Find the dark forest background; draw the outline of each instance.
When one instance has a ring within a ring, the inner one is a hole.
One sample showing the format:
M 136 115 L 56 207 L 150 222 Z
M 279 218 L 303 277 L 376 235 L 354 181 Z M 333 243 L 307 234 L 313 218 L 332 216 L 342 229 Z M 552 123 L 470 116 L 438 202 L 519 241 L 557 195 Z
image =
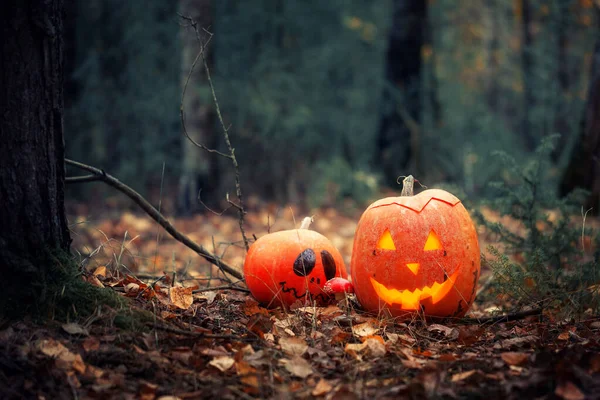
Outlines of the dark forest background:
M 546 177 L 555 192 L 563 195 L 579 185 L 591 191 L 589 205 L 599 206 L 600 180 L 600 5 L 592 0 L 473 0 L 465 3 L 451 0 L 328 0 L 255 0 L 150 0 L 144 1 L 78 0 L 67 3 L 65 138 L 68 157 L 104 168 L 156 202 L 161 184 L 176 201 L 171 207 L 185 214 L 202 208 L 196 198 L 201 188 L 204 202 L 214 205 L 234 190 L 231 163 L 193 147 L 182 133 L 179 113 L 182 89 L 200 45 L 193 30 L 178 15 L 190 16 L 213 35 L 208 45 L 208 58 L 218 99 L 239 161 L 243 191 L 262 199 L 316 206 L 338 204 L 346 198 L 362 203 L 384 187 L 397 188 L 397 176 L 411 174 L 429 186 L 448 183 L 473 199 L 489 196 L 488 182 L 503 175 L 503 168 L 490 157 L 492 150 L 504 150 L 520 162 L 530 156 L 544 136 L 561 134 Z M 199 64 L 192 74 L 183 103 L 189 135 L 212 149 L 226 148 L 203 68 Z M 91 190 L 105 190 L 78 186 L 72 196 Z M 203 42 L 211 36 L 201 32 Z

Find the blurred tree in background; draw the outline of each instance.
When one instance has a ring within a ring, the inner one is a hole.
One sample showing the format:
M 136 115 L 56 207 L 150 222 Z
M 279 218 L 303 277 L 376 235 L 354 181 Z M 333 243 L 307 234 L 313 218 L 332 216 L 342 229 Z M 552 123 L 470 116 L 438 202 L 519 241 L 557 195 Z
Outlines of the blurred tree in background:
M 594 0 L 475 0 L 463 3 L 451 0 L 161 0 L 118 2 L 113 0 L 75 1 L 66 18 L 72 42 L 67 41 L 67 60 L 71 60 L 69 85 L 67 87 L 66 139 L 68 156 L 106 168 L 139 190 L 158 184 L 163 161 L 170 184 L 179 186 L 180 211 L 195 211 L 197 191 L 202 188 L 202 200 L 221 199 L 232 189 L 231 165 L 187 144 L 178 124 L 182 85 L 199 48 L 193 33 L 176 16 L 178 11 L 197 20 L 202 27 L 215 34 L 210 43 L 208 59 L 222 110 L 240 163 L 244 190 L 280 202 L 306 202 L 312 205 L 333 204 L 346 197 L 363 202 L 380 186 L 394 187 L 398 175 L 416 174 L 421 181 L 434 186 L 437 182 L 454 183 L 471 196 L 486 196 L 486 182 L 504 172 L 501 165 L 488 162 L 491 150 L 503 150 L 520 160 L 528 157 L 542 139 L 556 132 L 562 136 L 549 162 L 556 191 L 568 165 L 598 165 L 597 151 L 586 147 L 590 137 L 598 137 L 597 128 L 582 128 L 582 119 L 598 118 L 592 71 L 593 49 L 598 38 L 598 5 Z M 204 73 L 197 64 L 183 101 L 189 134 L 209 147 L 222 148 L 221 128 L 215 122 L 213 106 Z M 567 169 L 576 175 L 567 180 L 591 189 L 588 167 Z
M 368 188 L 370 167 L 374 161 L 384 79 L 385 53 L 390 22 L 391 3 L 387 1 L 369 2 L 358 0 L 317 1 L 273 0 L 254 1 L 224 0 L 216 3 L 215 45 L 217 82 L 222 106 L 234 127 L 236 146 L 246 184 L 279 201 L 297 202 L 307 195 L 318 203 L 328 202 L 344 195 L 359 196 Z
M 213 24 L 213 0 L 180 0 L 180 14 L 193 19 L 197 24 L 198 33 L 191 25 L 189 21 L 181 20 L 181 38 L 182 54 L 180 79 L 182 91 L 185 90 L 182 104 L 183 108 L 186 132 L 195 142 L 203 144 L 210 148 L 215 148 L 217 144 L 217 135 L 214 130 L 216 122 L 213 107 L 213 100 L 209 90 L 208 84 L 201 57 L 197 59 L 203 45 L 209 41 L 210 35 L 203 29 L 209 29 Z M 201 151 L 189 140 L 181 134 L 180 139 L 183 146 L 183 153 L 177 203 L 179 213 L 187 213 L 197 211 L 199 204 L 197 200 L 198 193 L 201 189 L 210 194 L 206 200 L 210 204 L 215 196 L 213 192 L 218 187 L 219 175 L 218 162 L 217 158 Z M 212 64 L 212 51 L 206 54 L 208 62 Z
M 146 1 L 87 0 L 73 2 L 69 13 L 77 18 L 66 23 L 75 24 L 66 46 L 75 53 L 67 57 L 75 61 L 66 67 L 71 72 L 69 85 L 71 97 L 66 97 L 65 134 L 67 155 L 110 171 L 133 187 L 147 194 L 148 184 L 159 185 L 163 161 L 171 174 L 178 175 L 180 168 L 181 143 L 178 112 L 180 99 L 180 71 L 177 2 L 152 0 Z

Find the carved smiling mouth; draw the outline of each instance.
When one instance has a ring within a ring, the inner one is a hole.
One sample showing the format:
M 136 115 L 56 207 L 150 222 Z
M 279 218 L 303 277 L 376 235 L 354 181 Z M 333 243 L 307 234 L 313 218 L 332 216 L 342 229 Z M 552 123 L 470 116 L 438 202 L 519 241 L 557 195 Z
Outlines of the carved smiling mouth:
M 433 285 L 415 289 L 411 291 L 407 289 L 403 290 L 389 289 L 384 285 L 380 283 L 372 277 L 370 279 L 373 287 L 378 296 L 389 305 L 399 304 L 403 310 L 415 310 L 419 309 L 420 301 L 430 298 L 434 305 L 440 300 L 445 297 L 452 288 L 457 280 L 459 269 L 458 269 L 442 283 L 435 282 Z

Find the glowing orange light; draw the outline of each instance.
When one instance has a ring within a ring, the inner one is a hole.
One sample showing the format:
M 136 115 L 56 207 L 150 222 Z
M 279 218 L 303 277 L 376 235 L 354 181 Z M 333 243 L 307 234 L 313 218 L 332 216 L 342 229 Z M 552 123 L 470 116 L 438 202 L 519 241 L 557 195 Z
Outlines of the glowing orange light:
M 386 229 L 385 231 L 380 238 L 377 245 L 377 249 L 390 250 L 396 250 L 396 248 L 393 240 L 390 233 L 389 229 Z
M 458 268 L 445 282 L 441 283 L 436 282 L 430 286 L 426 286 L 420 289 L 418 288 L 412 291 L 407 289 L 405 290 L 390 289 L 378 282 L 372 276 L 370 279 L 373 287 L 379 298 L 390 305 L 399 304 L 403 310 L 419 310 L 420 301 L 430 298 L 433 304 L 435 304 L 447 295 L 454 285 L 458 276 Z
M 431 230 L 424 246 L 424 250 L 426 251 L 443 249 L 443 248 L 439 239 L 436 233 L 432 230 Z

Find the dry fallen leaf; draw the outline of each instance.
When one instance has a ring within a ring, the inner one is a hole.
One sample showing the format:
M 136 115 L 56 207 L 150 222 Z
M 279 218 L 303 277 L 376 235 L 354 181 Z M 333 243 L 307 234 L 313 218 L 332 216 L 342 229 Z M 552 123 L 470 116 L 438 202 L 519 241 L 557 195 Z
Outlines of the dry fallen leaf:
M 169 290 L 169 297 L 172 304 L 181 309 L 188 309 L 192 305 L 193 301 L 193 288 L 175 287 L 171 287 Z
M 197 298 L 202 300 L 206 300 L 207 304 L 208 305 L 212 304 L 214 301 L 218 293 L 217 291 L 206 291 L 208 292 L 204 292 L 194 295 Z
M 92 275 L 92 276 L 87 277 L 86 281 L 92 285 L 97 287 L 104 288 L 105 286 L 96 276 Z
M 282 351 L 288 355 L 295 356 L 300 356 L 307 350 L 308 346 L 305 340 L 301 338 L 297 337 L 287 337 L 289 338 L 282 337 L 279 341 Z
M 141 380 L 143 381 L 140 381 L 139 392 L 139 399 L 142 400 L 154 400 L 156 396 L 156 391 L 158 387 L 158 385 L 145 381 Z
M 517 352 L 506 352 L 501 354 L 501 358 L 507 365 L 514 366 L 522 365 L 524 363 L 529 359 L 529 355 L 527 353 Z
M 369 320 L 361 324 L 353 325 L 352 330 L 353 334 L 359 337 L 373 336 L 377 333 L 379 329 L 376 321 Z
M 88 337 L 83 341 L 82 346 L 85 352 L 93 351 L 98 350 L 100 345 L 100 341 L 95 337 Z
M 527 335 L 529 336 L 517 337 L 504 340 L 501 341 L 500 346 L 507 349 L 514 347 L 520 347 L 526 344 L 531 344 L 537 341 L 538 337 L 534 335 Z
M 319 381 L 313 390 L 311 394 L 316 397 L 321 396 L 328 394 L 332 390 L 332 386 L 328 381 L 324 379 L 320 379 Z
M 235 365 L 237 375 L 240 377 L 240 381 L 245 385 L 249 387 L 254 389 L 258 389 L 260 385 L 259 383 L 257 371 L 253 366 L 248 363 L 244 361 L 238 361 Z
M 72 335 L 82 335 L 89 336 L 89 333 L 87 329 L 78 324 L 74 323 L 67 323 L 62 325 L 63 330 Z
M 227 371 L 229 369 L 234 365 L 235 361 L 232 357 L 226 356 L 220 356 L 213 358 L 209 363 L 209 365 L 214 367 L 223 372 Z
M 386 353 L 386 347 L 381 338 L 382 337 L 374 337 L 372 338 L 368 338 L 365 342 L 367 345 L 368 353 L 372 356 L 377 358 L 379 357 L 383 357 Z
M 140 285 L 132 282 L 127 284 L 124 287 L 125 293 L 137 293 L 140 289 Z
M 106 277 L 106 275 L 107 271 L 106 266 L 102 266 L 98 267 L 94 270 L 93 275 L 97 277 L 97 276 Z
M 312 374 L 313 370 L 310 364 L 304 359 L 298 356 L 296 356 L 289 360 L 287 359 L 282 359 L 278 361 L 283 365 L 293 376 L 301 378 L 305 378 Z
M 440 324 L 432 324 L 428 326 L 427 330 L 432 333 L 437 334 L 449 340 L 454 340 L 458 339 L 459 335 L 459 330 L 455 328 L 451 328 Z
M 46 355 L 50 357 L 57 357 L 64 352 L 68 352 L 68 349 L 61 343 L 53 339 L 44 339 L 46 340 L 41 340 L 36 343 L 36 348 L 41 352 Z
M 452 375 L 451 380 L 451 382 L 457 382 L 469 379 L 477 373 L 478 373 L 478 370 L 471 370 Z
M 345 346 L 345 352 L 359 360 L 361 355 L 369 355 L 376 358 L 384 356 L 386 352 L 385 344 L 382 343 L 382 339 L 378 339 L 374 337 L 373 338 L 369 338 L 360 344 L 350 343 Z
M 576 385 L 569 381 L 558 384 L 555 390 L 555 395 L 563 399 L 568 400 L 584 400 L 585 396 L 583 393 Z

